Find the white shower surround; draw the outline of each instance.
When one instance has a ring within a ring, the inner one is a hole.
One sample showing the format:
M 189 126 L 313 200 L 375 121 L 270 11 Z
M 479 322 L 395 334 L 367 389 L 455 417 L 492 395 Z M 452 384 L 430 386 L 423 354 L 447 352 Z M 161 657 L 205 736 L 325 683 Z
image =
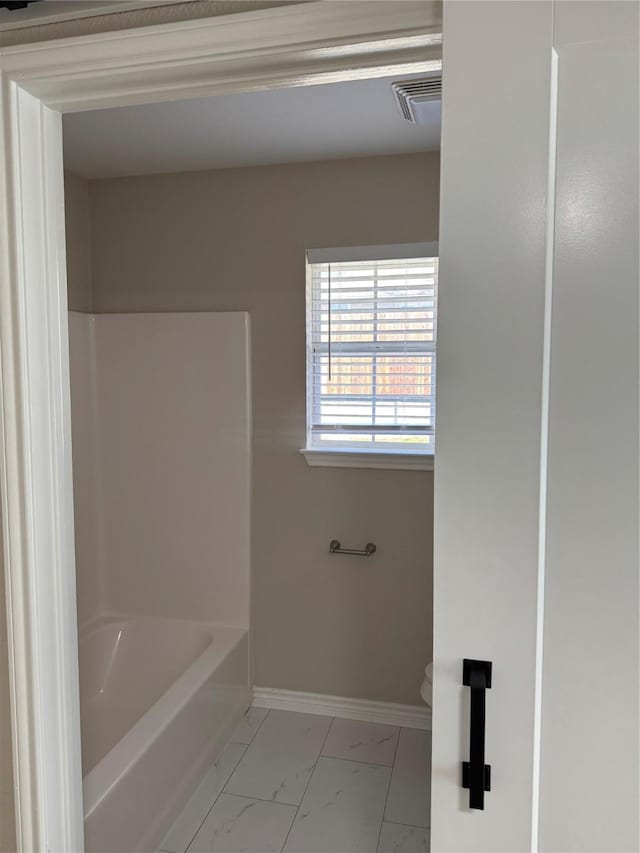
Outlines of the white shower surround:
M 252 682 L 249 649 L 250 583 L 250 484 L 249 323 L 247 313 L 89 315 L 72 312 L 69 318 L 80 669 L 86 850 L 152 851 L 222 745 L 226 735 L 250 703 Z
M 249 317 L 245 312 L 111 314 L 93 315 L 70 312 L 70 349 L 79 626 L 105 613 L 127 613 L 219 623 L 248 628 L 250 604 L 250 486 Z

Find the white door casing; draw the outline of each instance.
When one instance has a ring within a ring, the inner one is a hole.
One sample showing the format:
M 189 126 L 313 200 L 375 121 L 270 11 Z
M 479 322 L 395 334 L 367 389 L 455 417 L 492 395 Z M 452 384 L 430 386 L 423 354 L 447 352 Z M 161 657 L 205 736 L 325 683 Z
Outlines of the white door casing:
M 0 237 L 0 319 L 2 479 L 3 531 L 16 808 L 17 843 L 19 851 L 61 850 L 44 839 L 66 839 L 67 850 L 82 850 L 82 812 L 75 589 L 68 345 L 61 116 L 25 91 L 3 79 L 2 115 L 14 118 L 3 126 L 3 145 L 0 151 L 0 195 L 3 204 Z M 48 791 L 48 809 L 43 801 L 42 791 Z
M 444 77 L 438 379 L 438 440 L 435 499 L 434 658 L 432 845 L 433 851 L 637 851 L 638 847 L 638 4 L 634 2 L 561 2 L 445 2 L 443 70 Z M 460 685 L 463 656 L 493 661 L 493 685 L 487 692 L 487 762 L 493 770 L 484 812 L 468 810 L 468 792 L 460 788 L 460 761 L 468 757 L 468 690 Z

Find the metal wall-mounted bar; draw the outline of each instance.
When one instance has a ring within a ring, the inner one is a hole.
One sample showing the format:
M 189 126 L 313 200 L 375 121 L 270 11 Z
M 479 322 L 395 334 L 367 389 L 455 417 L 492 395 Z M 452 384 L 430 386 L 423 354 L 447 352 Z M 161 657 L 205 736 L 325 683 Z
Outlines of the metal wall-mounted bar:
M 370 542 L 365 545 L 364 549 L 358 549 L 342 548 L 340 542 L 334 539 L 330 542 L 329 549 L 329 553 L 334 554 L 342 554 L 369 557 L 376 552 L 376 545 Z

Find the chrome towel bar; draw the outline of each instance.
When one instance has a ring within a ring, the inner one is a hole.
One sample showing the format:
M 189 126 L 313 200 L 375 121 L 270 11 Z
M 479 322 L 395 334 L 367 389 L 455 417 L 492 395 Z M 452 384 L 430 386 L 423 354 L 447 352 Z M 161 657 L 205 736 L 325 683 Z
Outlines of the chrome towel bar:
M 340 542 L 334 539 L 330 542 L 329 549 L 329 553 L 334 554 L 341 554 L 361 556 L 367 557 L 373 555 L 376 551 L 376 545 L 372 543 L 367 543 L 363 549 L 356 549 L 342 548 Z

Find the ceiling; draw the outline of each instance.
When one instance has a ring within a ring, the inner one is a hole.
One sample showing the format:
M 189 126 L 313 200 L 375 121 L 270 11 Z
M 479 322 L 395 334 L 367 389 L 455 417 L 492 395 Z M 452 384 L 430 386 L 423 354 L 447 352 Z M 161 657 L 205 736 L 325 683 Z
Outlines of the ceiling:
M 119 108 L 65 115 L 63 120 L 65 168 L 86 178 L 98 178 L 345 158 L 438 150 L 440 143 L 440 102 L 434 103 L 425 126 L 416 126 L 402 118 L 390 85 L 393 81 L 412 77 L 394 77 L 217 96 L 211 98 Z

